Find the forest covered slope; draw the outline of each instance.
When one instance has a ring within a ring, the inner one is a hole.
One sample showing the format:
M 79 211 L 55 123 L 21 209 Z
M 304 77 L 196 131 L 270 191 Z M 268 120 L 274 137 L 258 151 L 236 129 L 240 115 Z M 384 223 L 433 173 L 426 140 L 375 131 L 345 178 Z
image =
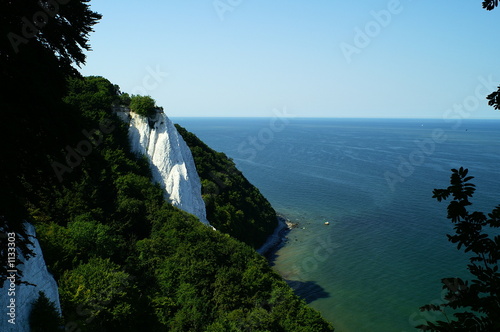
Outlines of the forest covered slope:
M 90 77 L 83 79 L 70 79 L 68 86 L 68 93 L 61 102 L 68 116 L 74 118 L 67 143 L 50 148 L 45 155 L 51 168 L 35 189 L 26 182 L 24 191 L 30 191 L 29 201 L 25 201 L 26 219 L 35 225 L 48 268 L 58 282 L 65 327 L 77 326 L 83 331 L 121 330 L 126 331 L 332 331 L 331 326 L 315 311 L 307 306 L 269 266 L 266 260 L 251 247 L 235 239 L 240 233 L 228 227 L 224 232 L 216 231 L 201 222 L 195 217 L 175 207 L 166 200 L 162 188 L 151 181 L 152 176 L 147 160 L 131 151 L 128 136 L 128 125 L 117 118 L 112 109 L 122 101 L 118 87 L 101 77 Z M 272 230 L 274 225 L 265 223 L 275 219 L 274 211 L 268 204 L 262 203 L 270 220 L 254 219 L 246 226 Z M 218 219 L 216 214 L 208 214 L 215 227 L 223 227 L 228 219 Z M 245 181 L 246 191 L 259 192 Z M 244 215 L 251 215 L 244 206 L 239 206 Z M 240 220 L 230 220 L 235 230 Z M 229 191 L 237 192 L 238 184 L 234 184 Z M 242 238 L 253 246 L 253 238 Z M 265 237 L 265 231 L 261 231 L 261 242 Z M 248 209 L 256 209 L 250 203 Z M 31 172 L 39 172 L 35 167 Z

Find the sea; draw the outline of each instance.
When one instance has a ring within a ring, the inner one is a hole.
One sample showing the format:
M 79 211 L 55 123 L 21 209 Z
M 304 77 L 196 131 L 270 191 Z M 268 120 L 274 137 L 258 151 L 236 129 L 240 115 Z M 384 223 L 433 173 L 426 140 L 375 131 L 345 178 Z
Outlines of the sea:
M 195 134 L 212 148 L 226 154 L 271 203 L 276 211 L 299 225 L 287 235 L 286 242 L 271 259 L 271 264 L 308 304 L 319 311 L 340 332 L 358 332 L 419 331 L 414 327 L 428 320 L 446 319 L 438 313 L 421 312 L 419 308 L 424 305 L 445 303 L 441 279 L 449 277 L 471 278 L 466 268 L 469 256 L 447 240 L 446 234 L 453 233 L 453 226 L 447 218 L 447 203 L 432 198 L 434 188 L 447 188 L 452 168 L 467 168 L 477 188 L 471 209 L 488 213 L 500 203 L 500 120 L 455 119 L 448 122 L 441 119 L 353 119 L 285 117 L 278 114 L 271 118 L 175 118 L 171 119 Z

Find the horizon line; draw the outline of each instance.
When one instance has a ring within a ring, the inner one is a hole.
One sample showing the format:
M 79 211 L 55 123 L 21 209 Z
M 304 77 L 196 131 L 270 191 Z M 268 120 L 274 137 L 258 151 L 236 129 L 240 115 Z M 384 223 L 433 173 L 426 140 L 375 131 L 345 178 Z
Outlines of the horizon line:
M 441 118 L 421 117 L 417 117 L 413 118 L 409 117 L 337 117 L 333 116 L 329 117 L 327 116 L 294 116 L 288 118 L 313 119 L 342 119 L 363 120 L 361 119 L 370 120 L 440 120 L 444 121 L 449 120 L 457 120 L 459 119 L 445 119 Z M 250 118 L 257 119 L 259 118 L 264 119 L 275 118 L 272 116 L 222 116 L 218 115 L 212 116 L 172 116 L 166 115 L 170 118 L 204 118 L 208 119 L 217 118 L 228 118 L 241 119 Z M 459 120 L 499 120 L 500 120 L 500 116 L 499 118 L 463 118 Z

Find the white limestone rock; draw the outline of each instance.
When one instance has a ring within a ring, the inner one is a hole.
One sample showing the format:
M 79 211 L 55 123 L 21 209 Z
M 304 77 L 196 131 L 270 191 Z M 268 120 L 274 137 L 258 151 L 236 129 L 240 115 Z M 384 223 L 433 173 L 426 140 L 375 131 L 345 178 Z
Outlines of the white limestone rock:
M 10 283 L 8 279 L 4 283 L 3 288 L 0 288 L 0 315 L 0 331 L 4 331 L 29 332 L 29 317 L 32 307 L 33 302 L 39 297 L 39 291 L 43 291 L 49 300 L 54 302 L 59 313 L 61 313 L 61 308 L 59 299 L 58 286 L 52 275 L 48 272 L 40 245 L 36 237 L 35 226 L 25 222 L 26 232 L 33 244 L 31 248 L 36 255 L 27 260 L 20 254 L 19 257 L 22 262 L 17 268 L 23 271 L 23 276 L 22 280 L 34 285 L 27 285 L 23 284 L 15 286 L 15 295 L 9 293 Z M 7 307 L 12 299 L 15 299 L 15 325 L 8 322 L 13 317 L 6 314 L 11 310 Z
M 156 117 L 153 119 L 129 112 L 129 138 L 133 152 L 147 156 L 152 170 L 153 181 L 160 184 L 165 191 L 165 197 L 175 206 L 198 217 L 201 222 L 209 226 L 209 222 L 206 218 L 206 207 L 201 195 L 201 184 L 190 149 L 169 118 L 162 112 L 156 113 Z M 119 118 L 126 119 L 126 115 Z

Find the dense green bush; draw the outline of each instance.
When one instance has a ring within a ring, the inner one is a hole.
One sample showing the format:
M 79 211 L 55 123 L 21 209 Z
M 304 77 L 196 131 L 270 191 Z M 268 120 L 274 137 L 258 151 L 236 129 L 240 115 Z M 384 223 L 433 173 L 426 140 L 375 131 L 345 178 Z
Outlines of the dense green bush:
M 92 258 L 89 262 L 78 266 L 74 270 L 66 271 L 59 282 L 60 298 L 63 305 L 63 310 L 67 316 L 67 320 L 81 322 L 81 328 L 85 331 L 95 331 L 107 327 L 116 327 L 124 324 L 124 322 L 132 321 L 132 316 L 135 312 L 134 298 L 137 291 L 135 282 L 129 274 L 123 271 L 122 267 L 108 259 Z
M 148 96 L 133 95 L 130 97 L 130 101 L 129 106 L 132 111 L 140 115 L 145 116 L 153 116 L 157 107 L 155 103 L 155 100 Z
M 119 97 L 119 101 L 118 103 L 123 106 L 129 106 L 131 102 L 131 98 L 129 94 L 127 93 L 121 93 Z

